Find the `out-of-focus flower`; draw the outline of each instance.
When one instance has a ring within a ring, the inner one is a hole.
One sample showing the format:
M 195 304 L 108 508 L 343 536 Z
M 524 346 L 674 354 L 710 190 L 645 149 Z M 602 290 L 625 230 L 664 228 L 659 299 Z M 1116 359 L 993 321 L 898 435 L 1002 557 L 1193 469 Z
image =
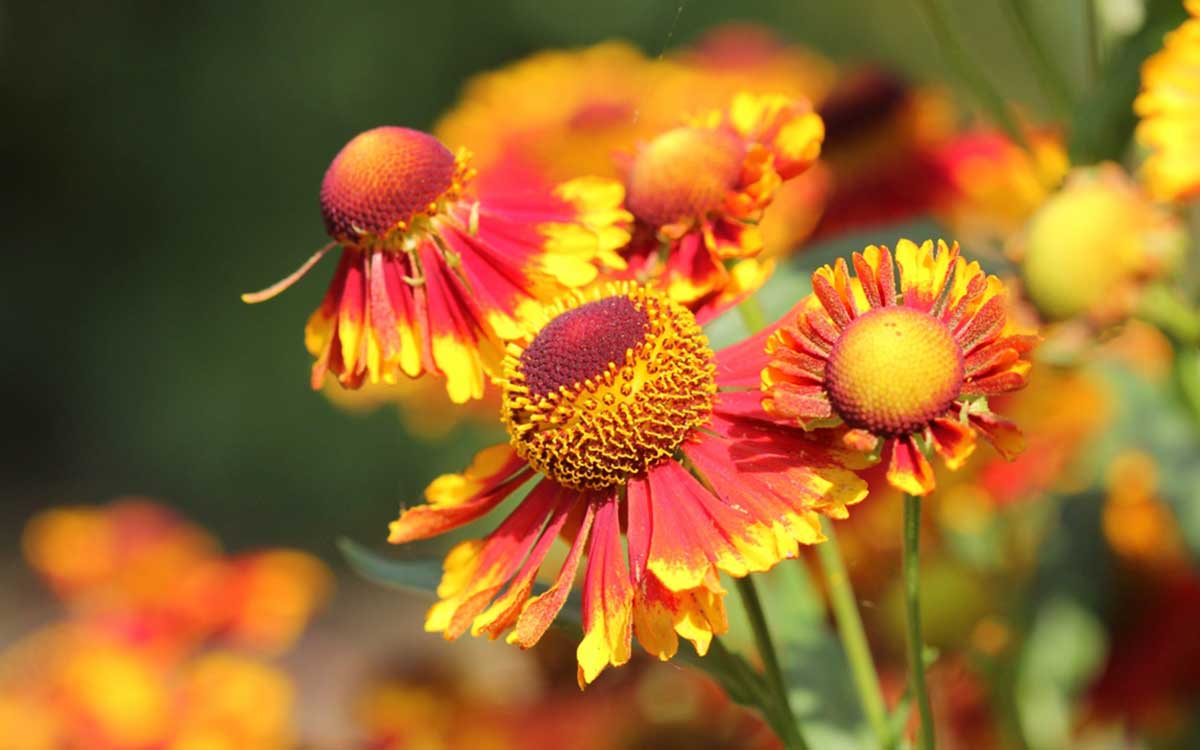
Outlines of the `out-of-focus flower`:
M 1187 237 L 1177 218 L 1154 204 L 1116 164 L 1103 164 L 1097 167 L 1073 170 L 1060 191 L 1048 199 L 1031 218 L 1025 232 L 1014 242 L 1013 253 L 1020 263 L 1025 292 L 1041 314 L 1052 320 L 1064 320 L 1083 316 L 1099 326 L 1121 320 L 1133 312 L 1144 284 L 1171 271 L 1181 260 Z
M 679 81 L 688 76 L 683 66 L 662 60 L 650 61 L 638 50 L 623 42 L 607 42 L 579 50 L 549 50 L 536 53 L 505 68 L 480 74 L 468 82 L 457 105 L 438 122 L 434 132 L 442 141 L 462 144 L 477 154 L 479 168 L 486 173 L 501 164 L 551 184 L 587 175 L 617 177 L 613 154 L 678 121 L 681 101 L 662 95 L 678 90 Z
M 1200 0 L 1185 0 L 1185 5 L 1192 17 L 1166 36 L 1163 49 L 1146 60 L 1142 68 L 1142 89 L 1134 104 L 1135 112 L 1141 119 L 1136 132 L 1137 140 L 1152 151 L 1142 166 L 1142 177 L 1149 191 L 1156 199 L 1170 201 L 1193 198 L 1200 190 L 1200 76 L 1195 72 L 1200 64 Z
M 286 650 L 328 595 L 332 578 L 323 564 L 309 555 L 291 550 L 268 550 L 231 557 L 222 556 L 215 540 L 200 528 L 181 519 L 167 509 L 144 500 L 123 500 L 104 507 L 66 507 L 49 510 L 30 520 L 22 539 L 30 565 L 46 579 L 76 618 L 101 625 L 109 631 L 172 654 L 213 638 L 266 652 Z
M 781 184 L 807 170 L 819 155 L 824 133 L 822 121 L 806 100 L 795 100 L 779 95 L 753 95 L 744 93 L 736 95 L 727 109 L 698 116 L 685 125 L 665 131 L 639 147 L 630 160 L 626 177 L 626 205 L 636 220 L 630 245 L 625 251 L 631 274 L 643 281 L 655 278 L 673 299 L 695 310 L 721 309 L 761 286 L 773 267 L 753 260 L 764 248 L 757 225 Z M 741 260 L 733 269 L 726 269 L 726 261 Z
M 288 648 L 329 593 L 331 576 L 321 563 L 307 554 L 281 548 L 230 557 L 221 555 L 214 540 L 201 529 L 147 500 L 123 500 L 106 507 L 67 507 L 46 511 L 29 522 L 23 538 L 27 558 L 68 607 L 68 619 L 31 635 L 0 653 L 0 747 L 24 750 L 104 750 L 137 747 L 171 750 L 281 749 L 292 745 L 292 687 L 287 676 L 272 666 L 244 655 L 204 648 L 229 646 L 273 653 Z
M 958 255 L 958 245 L 899 241 L 894 261 L 889 249 L 872 246 L 852 258 L 858 278 L 852 279 L 844 259 L 813 273 L 813 292 L 786 325 L 771 335 L 767 345 L 770 363 L 762 372 L 763 406 L 771 413 L 812 428 L 845 424 L 850 429 L 842 436 L 847 445 L 870 453 L 882 449 L 890 455 L 888 482 L 908 494 L 925 495 L 935 488 L 933 470 L 921 447 L 925 444 L 941 455 L 950 469 L 959 469 L 974 451 L 976 432 L 982 432 L 1006 458 L 1020 452 L 1024 441 L 1016 426 L 989 410 L 986 397 L 1023 388 L 1031 364 L 1025 357 L 1037 336 L 1017 330 L 1007 317 L 1004 285 Z
M 187 665 L 180 676 L 175 698 L 178 714 L 174 722 L 174 737 L 167 746 L 172 750 L 239 750 L 243 748 L 260 748 L 264 750 L 289 747 L 292 743 L 292 709 L 294 698 L 292 685 L 285 675 L 266 664 L 232 654 L 219 652 L 203 655 Z
M 220 750 L 251 747 L 269 750 L 289 745 L 292 695 L 289 680 L 273 668 L 238 655 L 215 653 L 177 663 L 160 661 L 136 643 L 125 641 L 83 624 L 65 624 L 46 629 L 9 648 L 0 659 L 0 746 L 23 750 L 104 750 L 108 748 L 151 747 L 178 750 Z
M 824 99 L 836 75 L 834 65 L 809 50 L 785 43 L 767 29 L 747 24 L 733 24 L 715 29 L 692 44 L 653 61 L 624 43 L 607 42 L 583 49 L 542 51 L 502 69 L 479 75 L 467 84 L 457 106 L 440 121 L 434 132 L 446 142 L 462 143 L 477 153 L 477 163 L 484 172 L 498 164 L 549 184 L 586 175 L 618 177 L 620 164 L 612 158 L 678 123 L 681 116 L 723 107 L 738 93 L 773 94 L 813 101 Z M 827 174 L 818 168 L 780 187 L 771 219 L 762 226 L 765 249 L 773 255 L 787 251 L 807 236 L 818 218 L 828 184 Z
M 305 335 L 307 348 L 314 357 L 312 388 L 320 389 L 329 371 L 347 388 L 432 373 L 444 375 L 449 398 L 458 403 L 482 397 L 486 372 L 498 364 L 505 340 L 518 336 L 522 323 L 543 297 L 594 281 L 599 266 L 624 267 L 614 251 L 628 242 L 620 184 L 596 178 L 579 178 L 550 189 L 532 186 L 502 174 L 473 186 L 476 175 L 465 148 L 456 155 L 431 135 L 401 127 L 379 127 L 356 136 L 336 156 L 324 176 L 320 202 L 327 231 L 333 240 L 290 276 L 264 291 L 242 296 L 247 303 L 268 299 L 288 288 L 334 247 L 342 246 L 341 259 L 323 303 L 309 319 Z
M 1049 490 L 1076 491 L 1085 480 L 1076 464 L 1089 439 L 1099 434 L 1109 422 L 1113 393 L 1103 381 L 1087 371 L 1078 369 L 1062 370 L 1045 366 L 1034 369 L 1026 389 L 994 398 L 993 406 L 1024 426 L 1028 448 L 1013 460 L 999 460 L 989 456 L 968 469 L 963 486 L 973 486 L 983 491 L 990 506 L 1001 507 L 1032 498 Z M 950 505 L 952 501 L 944 498 L 943 505 Z
M 831 172 L 832 188 L 815 233 L 823 238 L 857 228 L 877 226 L 930 213 L 944 198 L 949 189 L 936 153 L 954 131 L 954 113 L 949 97 L 938 89 L 909 87 L 902 79 L 875 66 L 849 70 L 823 101 L 818 102 L 818 111 L 825 122 L 827 135 L 821 163 Z
M 1063 180 L 1070 166 L 1065 147 L 1058 133 L 1048 130 L 1028 130 L 1025 134 L 1030 150 L 1026 150 L 1000 133 L 989 130 L 977 130 L 955 137 L 937 150 L 936 158 L 949 190 L 935 206 L 935 213 L 963 242 L 1001 244 L 1024 226 L 1027 220 Z
M 781 745 L 760 717 L 734 705 L 718 686 L 695 671 L 667 670 L 646 663 L 582 696 L 556 681 L 557 669 L 547 674 L 550 683 L 526 697 L 516 700 L 491 692 L 472 692 L 461 688 L 462 679 L 436 670 L 412 669 L 372 678 L 360 693 L 354 712 L 365 741 L 359 745 L 372 750 L 483 748 L 502 750 L 535 747 L 561 747 L 576 750 L 648 750 L 652 748 L 688 748 L 692 750 L 774 750 Z
M 1110 547 L 1121 557 L 1132 563 L 1159 568 L 1186 567 L 1186 557 L 1176 518 L 1158 495 L 1158 466 L 1152 457 L 1139 451 L 1128 451 L 1119 455 L 1108 468 L 1106 482 L 1108 492 L 1102 518 L 1102 528 Z
M 1112 642 L 1103 671 L 1089 691 L 1090 704 L 1087 719 L 1122 720 L 1142 732 L 1161 736 L 1165 747 L 1184 747 L 1196 700 L 1200 697 L 1200 639 L 1195 638 L 1195 624 L 1200 618 L 1200 577 L 1185 569 L 1175 568 L 1149 578 L 1139 577 L 1128 590 L 1123 607 L 1113 609 L 1122 616 L 1115 625 Z
M 426 491 L 427 504 L 405 510 L 391 526 L 390 542 L 401 543 L 438 535 L 483 516 L 541 473 L 544 477 L 488 538 L 460 543 L 447 556 L 438 602 L 429 612 L 425 627 L 453 639 L 467 632 L 498 637 L 512 627 L 508 640 L 527 648 L 537 643 L 564 604 L 585 547 L 589 550 L 583 592 L 583 639 L 577 650 L 579 684 L 591 682 L 605 667 L 629 661 L 633 631 L 646 650 L 664 660 L 674 655 L 681 635 L 705 653 L 713 636 L 727 629 L 719 573 L 743 577 L 797 554 L 799 545 L 821 541 L 820 514 L 841 517 L 866 494 L 863 482 L 845 465 L 854 455 L 830 449 L 768 419 L 753 388 L 765 360 L 762 335 L 714 355 L 691 312 L 658 291 L 621 282 L 606 290 L 564 299 L 547 310 L 544 324 L 525 342 L 511 345 L 504 365 L 502 414 L 511 442 L 483 450 L 465 473 L 441 476 Z M 567 559 L 548 591 L 531 598 L 534 578 L 559 534 L 571 541 Z

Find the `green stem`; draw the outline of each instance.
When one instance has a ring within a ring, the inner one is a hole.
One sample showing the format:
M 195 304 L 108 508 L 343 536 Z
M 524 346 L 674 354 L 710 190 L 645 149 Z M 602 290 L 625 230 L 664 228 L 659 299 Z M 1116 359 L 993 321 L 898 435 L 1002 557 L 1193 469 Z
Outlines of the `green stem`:
M 766 326 L 767 321 L 761 304 L 756 295 L 751 295 L 738 305 L 738 310 L 744 324 L 751 334 L 758 332 Z
M 825 579 L 841 642 L 846 652 L 855 684 L 864 712 L 881 748 L 889 750 L 895 747 L 895 739 L 888 723 L 887 709 L 855 596 L 832 524 L 824 520 L 823 531 L 827 538 L 825 542 L 815 545 Z
M 944 56 L 966 86 L 977 98 L 981 105 L 1016 144 L 1029 151 L 1029 145 L 1003 97 L 980 68 L 976 66 L 954 31 L 939 0 L 917 0 L 919 5 Z
M 1007 0 L 1003 4 L 1030 55 L 1040 86 L 1060 115 L 1068 115 L 1072 106 L 1070 89 L 1065 78 L 1056 66 L 1035 31 L 1028 0 Z
M 1086 36 L 1085 43 L 1087 50 L 1087 66 L 1089 81 L 1093 84 L 1097 83 L 1100 75 L 1101 59 L 1101 37 L 1097 7 L 1097 0 L 1083 0 L 1085 18 L 1084 27 L 1084 32 Z
M 785 721 L 778 722 L 784 726 L 776 727 L 777 731 L 783 730 L 781 738 L 788 750 L 807 750 L 807 746 L 802 736 L 789 703 L 787 690 L 778 658 L 754 581 L 749 576 L 735 579 L 755 640 L 757 649 L 763 662 L 766 680 L 775 700 L 774 712 Z
M 921 497 L 906 494 L 904 508 L 903 576 L 905 585 L 907 648 L 911 689 L 917 701 L 920 719 L 920 749 L 933 750 L 935 746 L 935 734 L 930 703 L 925 678 L 924 647 L 921 630 L 919 590 L 919 550 Z

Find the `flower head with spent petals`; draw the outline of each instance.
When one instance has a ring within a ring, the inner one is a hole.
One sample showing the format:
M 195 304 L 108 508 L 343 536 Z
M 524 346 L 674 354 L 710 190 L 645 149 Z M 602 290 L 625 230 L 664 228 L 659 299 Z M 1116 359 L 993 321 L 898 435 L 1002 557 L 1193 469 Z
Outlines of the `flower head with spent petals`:
M 511 441 L 483 450 L 465 473 L 440 477 L 426 489 L 427 504 L 405 510 L 390 528 L 390 542 L 401 543 L 435 536 L 480 518 L 532 480 L 534 486 L 510 515 L 485 539 L 463 542 L 451 551 L 426 628 L 454 639 L 467 631 L 496 638 L 510 630 L 508 641 L 528 648 L 536 643 L 564 605 L 582 556 L 587 555 L 583 597 L 584 637 L 577 650 L 580 685 L 590 682 L 606 667 L 628 661 L 634 634 L 646 650 L 664 660 L 674 655 L 682 635 L 702 654 L 726 626 L 720 573 L 745 577 L 798 554 L 799 545 L 822 541 L 819 516 L 846 517 L 846 507 L 865 497 L 865 485 L 848 466 L 860 464 L 853 452 L 833 449 L 766 415 L 759 406 L 758 372 L 766 362 L 761 336 L 714 354 L 691 312 L 661 292 L 620 281 L 587 294 L 577 293 L 550 306 L 535 334 L 509 346 L 504 364 L 502 417 Z M 559 535 L 571 545 L 565 561 L 549 589 L 533 597 L 534 579 Z
M 1146 60 L 1142 68 L 1142 89 L 1134 104 L 1134 110 L 1141 119 L 1136 132 L 1137 140 L 1152 151 L 1142 167 L 1142 176 L 1151 194 L 1158 200 L 1186 200 L 1200 194 L 1200 77 L 1195 73 L 1200 61 L 1200 0 L 1185 0 L 1185 5 L 1192 17 L 1166 36 L 1163 49 Z
M 395 383 L 401 375 L 443 374 L 450 399 L 458 403 L 482 397 L 486 374 L 499 365 L 504 341 L 515 336 L 541 297 L 594 281 L 600 266 L 624 267 L 615 250 L 627 242 L 626 213 L 618 207 L 624 194 L 618 183 L 584 177 L 548 190 L 491 179 L 489 190 L 473 190 L 475 174 L 465 149 L 455 155 L 431 135 L 401 127 L 379 127 L 356 136 L 337 155 L 326 172 L 321 189 L 321 210 L 331 243 L 319 251 L 295 273 L 267 290 L 242 296 L 247 303 L 268 299 L 291 286 L 334 246 L 342 246 L 342 257 L 322 305 L 310 317 L 305 335 L 307 348 L 316 359 L 312 371 L 312 387 L 319 390 L 329 372 L 345 387 L 356 388 L 365 383 Z
M 631 273 L 643 278 L 660 278 L 671 298 L 701 312 L 723 308 L 756 289 L 770 275 L 771 265 L 753 260 L 764 248 L 757 225 L 782 183 L 806 171 L 818 157 L 824 135 L 823 123 L 807 101 L 776 95 L 736 94 L 727 110 L 710 112 L 680 126 L 661 133 L 637 149 L 629 161 L 626 177 L 627 207 L 636 219 L 633 239 L 626 251 Z M 732 268 L 727 268 L 726 261 L 741 260 Z
M 1024 356 L 1033 346 L 1037 337 L 1017 331 L 1007 317 L 1001 281 L 959 257 L 957 246 L 900 240 L 895 256 L 885 247 L 870 246 L 852 258 L 858 278 L 852 278 L 843 259 L 813 274 L 814 293 L 797 307 L 791 321 L 772 334 L 766 345 L 771 361 L 762 373 L 763 405 L 768 412 L 812 428 L 845 424 L 844 443 L 871 453 L 881 448 L 890 454 L 888 481 L 913 496 L 933 491 L 934 473 L 921 447 L 932 446 L 952 470 L 961 467 L 975 447 L 976 430 L 984 433 L 1005 457 L 1021 451 L 1022 438 L 1016 427 L 989 411 L 985 397 L 1022 388 L 1031 364 Z

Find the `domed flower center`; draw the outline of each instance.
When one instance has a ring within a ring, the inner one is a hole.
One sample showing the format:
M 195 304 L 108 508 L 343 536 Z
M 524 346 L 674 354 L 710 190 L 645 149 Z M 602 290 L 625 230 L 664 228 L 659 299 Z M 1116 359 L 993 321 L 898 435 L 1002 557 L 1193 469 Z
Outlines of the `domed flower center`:
M 891 306 L 874 309 L 851 322 L 837 341 L 826 363 L 826 388 L 835 411 L 849 426 L 883 434 L 900 434 L 916 430 L 932 419 L 944 414 L 961 391 L 965 365 L 961 348 L 945 325 L 928 314 L 911 308 Z
M 660 135 L 640 150 L 633 163 L 627 182 L 627 199 L 629 208 L 636 217 L 650 224 L 660 226 L 695 217 L 700 217 L 720 207 L 728 192 L 735 187 L 740 176 L 744 155 L 742 147 L 732 135 L 718 131 L 698 128 L 680 127 Z
M 569 308 L 552 319 L 519 355 L 510 353 L 505 362 L 502 417 L 517 453 L 532 466 L 565 486 L 581 489 L 600 489 L 616 485 L 671 456 L 690 431 L 708 422 L 716 389 L 714 356 L 692 313 L 656 292 L 632 287 L 624 292 Z
M 323 179 L 320 197 L 322 213 L 328 234 L 335 239 L 352 244 L 360 242 L 364 236 L 380 238 L 395 230 L 404 231 L 417 215 L 437 213 L 439 201 L 456 186 L 459 169 L 454 154 L 435 138 L 425 133 L 401 127 L 379 127 L 360 134 L 347 143 L 330 164 Z

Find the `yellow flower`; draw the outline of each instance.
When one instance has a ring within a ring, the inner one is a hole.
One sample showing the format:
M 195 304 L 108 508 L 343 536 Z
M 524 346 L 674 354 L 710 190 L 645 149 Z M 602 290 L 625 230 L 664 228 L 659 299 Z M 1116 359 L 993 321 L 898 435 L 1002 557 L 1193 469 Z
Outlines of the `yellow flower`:
M 1044 202 L 1012 245 L 1012 252 L 1019 261 L 1026 294 L 1045 318 L 1062 320 L 1083 316 L 1100 325 L 1127 317 L 1136 307 L 1140 291 L 1148 281 L 1162 276 L 1179 263 L 1187 240 L 1179 220 L 1153 203 L 1119 166 L 1108 163 L 1092 168 L 1074 169 L 1061 190 Z
M 1146 60 L 1142 68 L 1142 89 L 1134 104 L 1135 112 L 1141 119 L 1136 131 L 1137 140 L 1151 152 L 1144 163 L 1141 175 L 1150 192 L 1156 199 L 1170 201 L 1187 199 L 1195 196 L 1200 189 L 1200 76 L 1196 73 L 1200 65 L 1200 0 L 1186 0 L 1185 4 L 1192 17 L 1166 36 L 1163 49 Z

